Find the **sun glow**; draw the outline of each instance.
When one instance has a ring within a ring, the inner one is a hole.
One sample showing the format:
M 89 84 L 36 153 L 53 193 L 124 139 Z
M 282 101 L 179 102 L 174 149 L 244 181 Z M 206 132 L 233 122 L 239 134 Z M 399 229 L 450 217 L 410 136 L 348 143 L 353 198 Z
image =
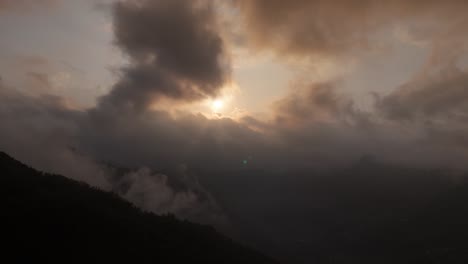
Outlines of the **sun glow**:
M 233 118 L 239 112 L 239 108 L 236 105 L 236 101 L 235 99 L 236 95 L 240 94 L 240 90 L 236 83 L 230 83 L 225 85 L 222 89 L 220 89 L 219 93 L 215 95 L 204 100 L 192 108 L 193 111 L 204 115 L 209 118 Z
M 220 111 L 224 106 L 224 101 L 220 99 L 216 99 L 211 102 L 211 110 L 216 113 Z

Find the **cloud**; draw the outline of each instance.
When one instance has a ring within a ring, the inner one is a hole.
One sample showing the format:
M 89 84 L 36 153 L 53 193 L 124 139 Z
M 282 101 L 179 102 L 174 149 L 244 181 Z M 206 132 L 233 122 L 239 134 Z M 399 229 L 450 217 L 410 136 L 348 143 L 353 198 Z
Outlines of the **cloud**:
M 0 150 L 8 153 L 14 157 L 37 169 L 52 173 L 60 174 L 105 190 L 117 192 L 123 197 L 145 210 L 160 213 L 172 213 L 181 218 L 215 225 L 221 228 L 226 228 L 228 222 L 213 198 L 203 188 L 198 182 L 182 171 L 180 179 L 173 176 L 171 181 L 178 180 L 178 188 L 171 186 L 168 176 L 142 168 L 134 167 L 122 175 L 117 172 L 122 169 L 115 164 L 106 163 L 108 156 L 94 156 L 84 152 L 83 142 L 79 140 L 82 131 L 82 127 L 87 121 L 87 113 L 70 107 L 67 101 L 57 96 L 44 94 L 40 96 L 27 95 L 0 83 L 0 122 L 2 126 L 0 133 Z
M 291 122 L 300 123 L 313 120 L 318 121 L 336 121 L 336 119 L 344 118 L 348 115 L 353 115 L 353 102 L 346 97 L 338 95 L 337 86 L 338 82 L 328 81 L 330 82 L 313 83 L 309 84 L 301 84 L 290 92 L 288 95 L 276 101 L 273 105 L 277 122 Z
M 239 9 L 251 46 L 260 49 L 273 50 L 283 56 L 303 57 L 308 56 L 336 56 L 351 55 L 357 51 L 370 50 L 375 49 L 375 33 L 389 26 L 404 22 L 423 21 L 438 24 L 437 31 L 427 36 L 431 41 L 443 32 L 451 30 L 455 22 L 461 21 L 466 25 L 465 14 L 468 8 L 464 1 L 460 0 L 439 1 L 435 0 L 423 1 L 412 1 L 340 0 L 325 1 L 317 0 L 296 0 L 290 1 L 272 0 L 239 0 L 234 2 Z
M 0 133 L 0 148 L 24 162 L 38 169 L 60 174 L 106 189 L 110 188 L 105 178 L 105 169 L 97 165 L 88 157 L 75 153 L 76 143 L 73 138 L 83 114 L 69 107 L 67 100 L 51 95 L 44 95 L 36 97 L 26 95 L 0 84 L 0 122 L 2 126 Z
M 378 110 L 381 110 L 386 117 L 395 120 L 421 122 L 442 122 L 446 125 L 453 126 L 458 122 L 462 122 L 466 121 L 467 101 L 468 96 L 466 88 L 468 84 L 468 74 L 467 70 L 463 68 L 462 63 L 468 53 L 468 39 L 465 34 L 466 30 L 465 20 L 455 22 L 450 30 L 443 32 L 433 43 L 426 61 L 418 71 L 414 72 L 410 79 L 387 95 L 380 98 L 377 103 Z
M 42 7 L 50 7 L 55 5 L 61 0 L 0 0 L 0 12 L 7 10 L 29 9 L 33 8 Z
M 182 184 L 183 188 L 177 189 L 171 185 L 170 178 L 166 175 L 152 172 L 150 168 L 140 168 L 140 169 L 128 172 L 112 180 L 114 188 L 121 196 L 130 201 L 140 208 L 159 214 L 174 214 L 180 218 L 207 223 L 223 228 L 227 227 L 229 223 L 222 211 L 218 206 L 213 198 L 198 184 L 195 185 L 185 181 Z
M 32 88 L 14 90 L 1 87 L 5 95 L 0 100 L 2 104 L 2 124 L 8 125 L 8 129 L 2 131 L 5 139 L 14 137 L 16 139 L 0 141 L 0 147 L 39 169 L 62 174 L 107 189 L 115 189 L 123 182 L 130 187 L 121 195 L 150 211 L 175 213 L 179 216 L 202 222 L 213 222 L 218 225 L 223 222 L 221 210 L 217 209 L 214 200 L 201 186 L 190 181 L 179 181 L 179 186 L 185 186 L 186 190 L 175 190 L 166 179 L 179 177 L 167 173 L 148 171 L 144 168 L 151 165 L 151 169 L 180 167 L 184 159 L 178 159 L 180 152 L 173 147 L 178 141 L 187 143 L 186 151 L 198 151 L 190 148 L 190 140 L 184 132 L 178 134 L 178 130 L 190 130 L 196 138 L 203 134 L 203 128 L 192 123 L 200 121 L 208 125 L 209 121 L 200 116 L 189 116 L 176 123 L 167 112 L 152 112 L 149 108 L 154 102 L 165 99 L 180 102 L 189 102 L 211 96 L 215 96 L 229 78 L 230 70 L 222 39 L 218 34 L 214 9 L 210 2 L 202 1 L 118 1 L 113 6 L 115 44 L 128 56 L 129 64 L 120 71 L 119 79 L 109 94 L 100 98 L 98 106 L 87 111 L 75 109 L 61 97 L 50 95 L 48 90 L 39 95 L 28 95 L 18 91 Z M 52 76 L 36 71 L 29 71 L 28 77 L 32 82 L 25 84 L 33 86 L 52 86 Z M 120 167 L 132 169 L 116 182 L 114 167 Z M 112 153 L 107 143 L 114 144 L 116 140 L 121 142 L 113 146 L 120 147 L 119 151 Z M 26 58 L 25 65 L 37 64 L 35 59 Z M 123 152 L 124 148 L 136 155 L 132 159 Z M 146 140 L 152 141 L 149 148 L 140 148 Z M 11 112 L 18 112 L 16 119 L 11 116 Z M 202 142 L 191 145 L 203 146 Z M 188 157 L 195 158 L 193 152 Z M 111 162 L 112 166 L 103 165 Z M 211 140 L 207 137 L 200 140 Z M 149 152 L 156 156 L 150 157 Z
M 402 120 L 417 121 L 429 121 L 446 120 L 465 122 L 468 117 L 466 114 L 468 110 L 468 72 L 456 68 L 452 68 L 430 74 L 423 74 L 403 85 L 389 95 L 382 98 L 378 105 L 389 118 Z
M 38 87 L 47 88 L 45 89 L 52 87 L 50 76 L 47 74 L 39 72 L 28 72 L 27 75 L 30 78 L 36 83 Z
M 203 1 L 162 0 L 154 1 L 142 0 L 144 1 L 127 1 L 116 3 L 114 7 L 114 19 L 115 43 L 130 58 L 130 65 L 122 70 L 121 80 L 117 83 L 109 95 L 101 99 L 103 104 L 109 104 L 137 109 L 144 109 L 160 98 L 167 98 L 177 101 L 192 101 L 202 99 L 209 96 L 215 96 L 229 78 L 230 69 L 227 55 L 225 54 L 223 42 L 217 31 L 216 20 L 214 9 L 211 2 Z

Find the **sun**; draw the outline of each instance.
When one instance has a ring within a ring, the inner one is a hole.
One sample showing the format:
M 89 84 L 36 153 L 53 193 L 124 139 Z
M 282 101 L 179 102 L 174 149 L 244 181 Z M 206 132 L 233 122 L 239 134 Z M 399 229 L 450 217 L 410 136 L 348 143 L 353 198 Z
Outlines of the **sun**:
M 236 95 L 240 90 L 236 83 L 229 83 L 224 86 L 220 89 L 219 93 L 211 97 L 209 97 L 202 101 L 199 106 L 200 112 L 211 118 L 220 118 L 231 117 L 233 112 L 239 109 L 235 105 L 236 101 L 234 100 Z
M 213 112 L 219 112 L 224 106 L 224 101 L 220 99 L 216 99 L 211 102 L 211 108 Z

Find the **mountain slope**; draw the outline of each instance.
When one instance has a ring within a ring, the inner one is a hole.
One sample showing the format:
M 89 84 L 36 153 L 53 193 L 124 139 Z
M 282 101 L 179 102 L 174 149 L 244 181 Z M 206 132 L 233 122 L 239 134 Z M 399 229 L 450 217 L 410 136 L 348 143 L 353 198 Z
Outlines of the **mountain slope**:
M 275 174 L 258 170 L 242 171 L 199 172 L 200 175 L 223 175 L 225 176 L 212 186 L 204 184 L 223 207 L 233 223 L 241 223 L 247 241 L 254 241 L 253 245 L 287 264 L 296 263 L 304 264 L 315 263 L 402 264 L 429 263 L 452 264 L 468 264 L 468 174 L 453 173 L 449 170 L 416 168 L 382 163 L 369 157 L 364 157 L 348 167 L 323 172 L 315 172 L 308 169 Z M 242 188 L 242 200 L 235 192 Z
M 216 232 L 213 228 L 177 220 L 171 216 L 159 216 L 141 211 L 113 194 L 104 192 L 61 176 L 42 173 L 28 167 L 0 152 L 0 181 L 2 188 L 0 195 L 0 204 L 2 211 L 1 239 L 2 243 L 2 259 L 11 259 L 10 263 L 54 262 L 67 263 L 94 263 L 98 262 L 111 263 L 237 263 L 275 263 L 275 262 L 232 241 Z

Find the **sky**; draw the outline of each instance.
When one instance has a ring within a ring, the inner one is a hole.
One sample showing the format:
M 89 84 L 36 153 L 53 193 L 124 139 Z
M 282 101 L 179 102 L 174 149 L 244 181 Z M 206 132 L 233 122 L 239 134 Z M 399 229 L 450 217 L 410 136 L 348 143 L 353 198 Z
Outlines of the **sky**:
M 391 166 L 429 170 L 443 169 L 453 179 L 467 171 L 468 145 L 468 22 L 468 4 L 462 0 L 435 1 L 317 0 L 212 0 L 118 0 L 0 0 L 0 149 L 37 168 L 86 182 L 103 189 L 115 191 L 142 208 L 158 213 L 171 212 L 182 218 L 214 225 L 233 236 L 256 227 L 259 234 L 255 243 L 267 237 L 269 241 L 299 241 L 296 237 L 273 231 L 285 223 L 264 223 L 263 216 L 270 214 L 280 214 L 289 208 L 309 212 L 313 178 L 347 168 L 368 158 Z M 301 224 L 301 216 L 287 222 L 292 226 Z

